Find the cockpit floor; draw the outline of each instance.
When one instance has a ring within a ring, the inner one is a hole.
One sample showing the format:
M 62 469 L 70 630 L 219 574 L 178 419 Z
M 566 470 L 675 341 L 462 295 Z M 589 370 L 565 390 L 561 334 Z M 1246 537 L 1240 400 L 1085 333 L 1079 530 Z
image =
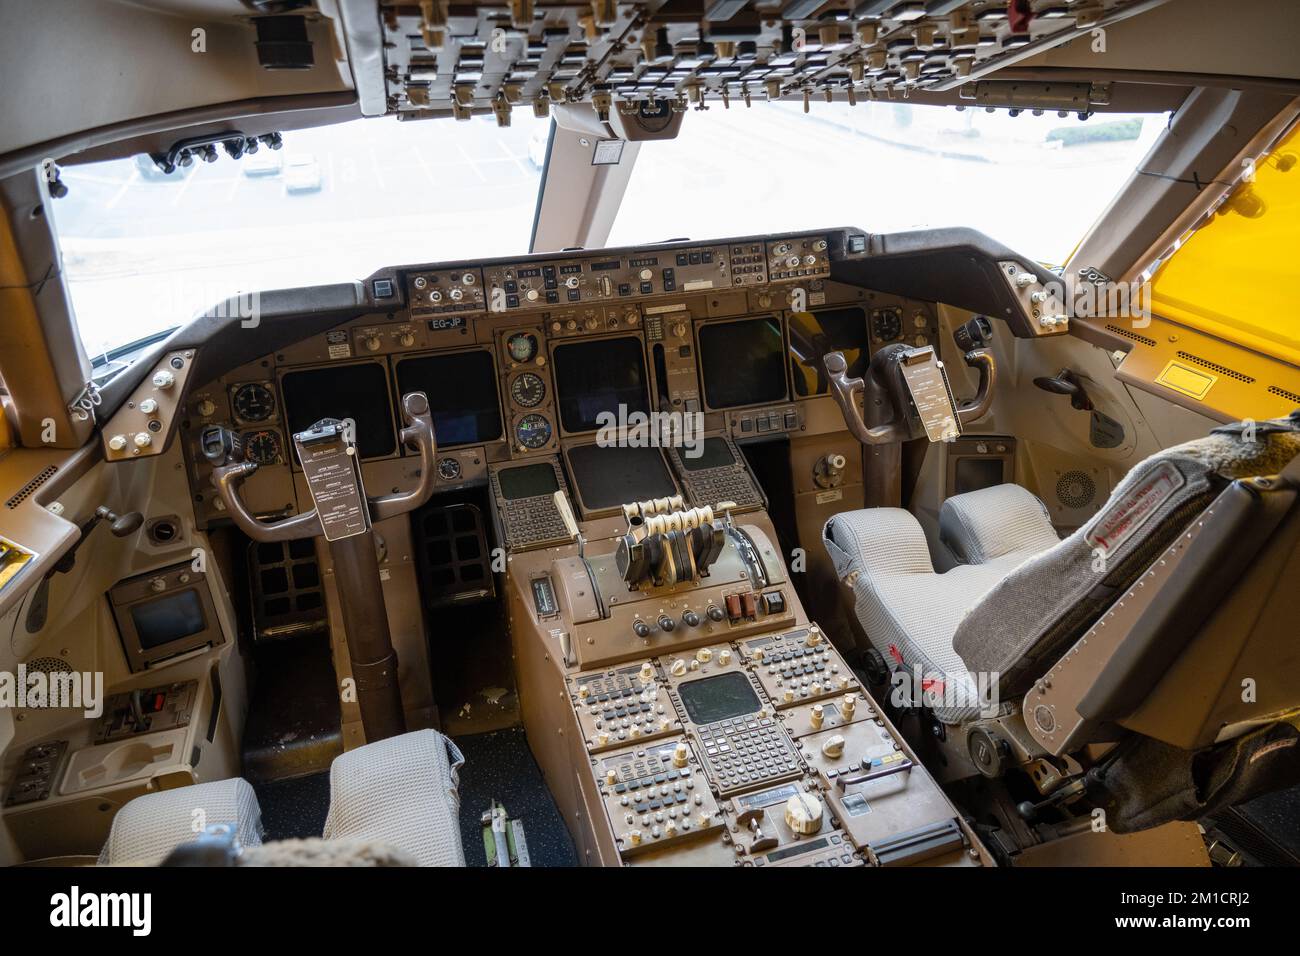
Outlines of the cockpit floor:
M 529 748 L 523 728 L 518 726 L 507 730 L 456 737 L 455 741 L 467 760 L 460 772 L 460 824 L 467 863 L 471 866 L 486 866 L 486 855 L 483 843 L 481 818 L 494 798 L 503 804 L 512 819 L 522 819 L 532 866 L 577 866 L 578 860 L 574 845 Z

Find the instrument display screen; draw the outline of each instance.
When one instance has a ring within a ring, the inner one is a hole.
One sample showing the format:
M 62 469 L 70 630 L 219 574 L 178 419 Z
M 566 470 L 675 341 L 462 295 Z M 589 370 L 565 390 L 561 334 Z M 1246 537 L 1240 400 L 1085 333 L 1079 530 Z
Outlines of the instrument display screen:
M 701 454 L 697 457 L 692 457 L 684 453 L 679 456 L 682 465 L 684 469 L 691 472 L 729 466 L 736 463 L 730 448 L 724 439 L 716 437 L 710 437 L 703 441 Z
M 677 689 L 688 716 L 697 726 L 756 712 L 762 706 L 746 674 L 735 671 L 680 684 Z
M 502 433 L 502 422 L 496 384 L 496 375 L 491 353 L 484 349 L 464 352 L 433 355 L 403 360 L 396 365 L 399 395 L 421 390 L 428 396 L 438 448 L 447 448 L 498 440 Z
M 387 367 L 377 363 L 365 363 L 287 372 L 281 381 L 290 434 L 307 430 L 319 420 L 329 418 L 343 420 L 352 419 L 355 425 L 355 440 L 362 458 L 382 457 L 394 453 L 396 445 Z
M 502 469 L 497 476 L 503 497 L 507 500 L 513 500 L 551 494 L 560 489 L 554 469 L 548 462 Z
M 129 611 L 142 649 L 149 650 L 178 639 L 203 631 L 207 626 L 198 594 L 192 588 L 132 606 Z
M 780 320 L 775 315 L 737 321 L 705 324 L 699 328 L 700 359 L 706 403 L 712 410 L 782 401 L 787 397 L 785 370 L 785 347 Z
M 622 406 L 625 416 L 649 413 L 645 363 L 640 338 L 625 337 L 567 343 L 554 347 L 554 366 L 560 421 L 565 431 L 572 433 L 594 431 L 599 427 L 601 412 L 611 413 L 617 421 Z
M 843 354 L 848 365 L 847 374 L 849 378 L 860 378 L 867 372 L 870 359 L 870 347 L 867 315 L 861 308 L 852 307 L 792 313 L 789 322 L 791 369 L 796 397 L 803 397 L 829 393 L 829 380 L 822 361 L 827 353 L 838 351 Z

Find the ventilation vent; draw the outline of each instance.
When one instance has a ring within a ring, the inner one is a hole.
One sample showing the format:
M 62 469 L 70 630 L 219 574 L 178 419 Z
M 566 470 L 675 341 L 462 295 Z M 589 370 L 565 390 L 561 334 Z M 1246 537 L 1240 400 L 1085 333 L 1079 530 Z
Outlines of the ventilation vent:
M 1275 385 L 1270 385 L 1267 390 L 1270 393 L 1289 400 L 1300 406 L 1300 394 L 1287 390 Z
M 43 656 L 31 660 L 25 663 L 25 667 L 28 673 L 38 672 L 44 674 L 73 673 L 73 667 L 66 661 L 59 657 Z
M 1055 490 L 1056 497 L 1062 506 L 1072 509 L 1077 509 L 1089 506 L 1094 500 L 1096 493 L 1096 485 L 1091 476 L 1080 470 L 1072 470 L 1062 475 L 1058 480 Z
M 1113 324 L 1109 324 L 1105 327 L 1110 331 L 1134 341 L 1152 348 L 1157 344 L 1155 340 L 1128 329 Z
M 1184 360 L 1244 383 L 1251 384 L 1255 382 L 1255 378 L 1250 376 L 1184 351 L 1178 351 L 1177 356 Z
M 43 470 L 6 501 L 6 508 L 13 510 L 33 493 L 58 471 L 57 466 L 50 465 Z

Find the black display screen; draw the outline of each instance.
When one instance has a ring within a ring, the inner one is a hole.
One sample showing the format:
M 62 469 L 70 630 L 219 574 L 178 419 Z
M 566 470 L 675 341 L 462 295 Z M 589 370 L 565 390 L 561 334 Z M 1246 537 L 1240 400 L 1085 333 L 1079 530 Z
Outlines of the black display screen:
M 730 466 L 736 462 L 725 439 L 713 437 L 704 439 L 701 454 L 693 458 L 688 455 L 688 449 L 683 449 L 679 456 L 685 470 L 693 472 L 707 469 Z
M 304 431 L 323 418 L 352 419 L 355 423 L 355 439 L 362 458 L 381 457 L 395 452 L 396 444 L 386 367 L 376 362 L 289 372 L 282 379 L 283 398 L 290 433 Z
M 640 340 L 630 337 L 569 343 L 555 347 L 554 367 L 561 424 L 568 433 L 594 431 L 601 425 L 597 418 L 603 412 L 610 412 L 617 418 L 620 406 L 625 406 L 627 415 L 638 412 L 648 415 L 649 409 L 644 357 Z
M 848 367 L 847 373 L 849 378 L 860 378 L 866 373 L 870 359 L 867 312 L 859 308 L 824 309 L 814 313 L 793 313 L 789 321 L 791 368 L 796 395 L 801 397 L 829 393 L 829 383 L 823 362 L 826 354 L 837 351 L 844 354 Z
M 603 446 L 593 444 L 569 448 L 568 455 L 572 478 L 577 487 L 583 504 L 589 510 L 617 507 L 625 503 L 676 495 L 678 491 L 659 448 Z
M 678 692 L 689 717 L 697 726 L 756 712 L 760 707 L 760 702 L 746 674 L 735 671 L 679 684 Z
M 140 647 L 144 650 L 150 650 L 175 640 L 203 631 L 207 627 L 198 593 L 194 589 L 189 589 L 177 593 L 132 606 L 130 612 Z
M 706 403 L 710 408 L 719 409 L 786 400 L 787 392 L 784 367 L 785 350 L 780 321 L 776 315 L 733 322 L 707 324 L 699 328 L 700 355 Z
M 397 366 L 398 395 L 420 390 L 427 395 L 432 413 L 438 447 L 447 448 L 496 440 L 502 435 L 502 425 L 494 364 L 490 353 L 482 349 L 465 352 L 428 356 L 401 361 Z
M 505 469 L 499 472 L 497 477 L 503 497 L 507 500 L 511 500 L 553 494 L 559 487 L 554 468 L 549 464 L 535 464 Z

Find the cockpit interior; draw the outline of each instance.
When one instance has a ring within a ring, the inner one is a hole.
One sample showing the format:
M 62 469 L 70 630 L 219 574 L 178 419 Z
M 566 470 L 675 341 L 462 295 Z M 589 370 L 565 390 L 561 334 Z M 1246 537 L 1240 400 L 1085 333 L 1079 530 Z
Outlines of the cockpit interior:
M 1300 235 L 1300 9 L 1282 0 L 757 0 L 450 3 L 445 0 L 0 0 L 0 849 L 5 866 L 305 865 L 828 868 L 1249 867 L 1300 863 L 1300 660 L 1294 615 L 1300 558 L 1300 328 L 1291 301 Z

